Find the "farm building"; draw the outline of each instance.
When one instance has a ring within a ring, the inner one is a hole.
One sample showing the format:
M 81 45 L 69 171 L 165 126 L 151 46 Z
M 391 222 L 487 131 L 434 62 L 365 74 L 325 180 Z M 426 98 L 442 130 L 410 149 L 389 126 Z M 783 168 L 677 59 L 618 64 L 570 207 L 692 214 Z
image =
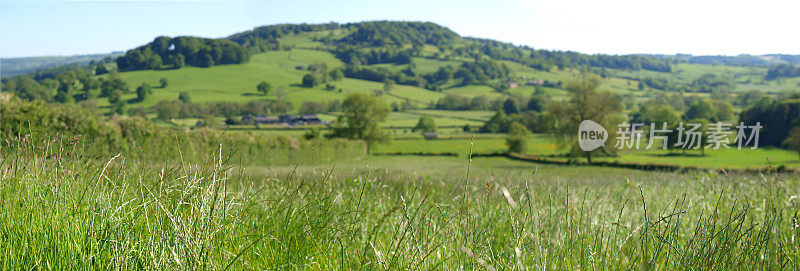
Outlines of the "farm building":
M 292 126 L 303 125 L 310 125 L 323 124 L 316 114 L 306 114 L 298 116 L 292 115 L 283 115 L 276 117 L 269 117 L 261 115 L 257 116 L 253 116 L 249 115 L 242 117 L 242 122 L 249 124 L 276 124 Z
M 322 122 L 318 117 L 316 114 L 305 114 L 300 116 L 300 120 L 302 120 L 304 125 L 311 125 L 318 124 L 322 124 Z
M 242 122 L 244 123 L 261 124 L 278 124 L 279 122 L 279 118 L 273 117 L 269 117 L 262 115 L 255 116 L 247 115 L 242 117 Z

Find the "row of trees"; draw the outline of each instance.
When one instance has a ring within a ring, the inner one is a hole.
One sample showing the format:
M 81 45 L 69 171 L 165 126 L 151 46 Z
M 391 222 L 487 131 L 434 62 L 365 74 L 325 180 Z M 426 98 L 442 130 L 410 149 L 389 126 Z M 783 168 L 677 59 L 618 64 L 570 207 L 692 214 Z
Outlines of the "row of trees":
M 529 111 L 543 112 L 546 103 L 550 100 L 549 96 L 542 88 L 537 88 L 530 97 L 526 97 L 510 94 L 505 98 L 500 98 L 490 99 L 484 95 L 475 96 L 471 98 L 455 94 L 449 94 L 444 97 L 439 99 L 432 107 L 436 109 L 447 110 L 491 110 L 496 111 L 500 110 L 507 114 L 512 114 Z
M 345 77 L 378 82 L 386 82 L 387 80 L 391 80 L 397 84 L 406 85 L 417 86 L 421 87 L 425 86 L 425 81 L 421 77 L 415 76 L 410 76 L 406 73 L 402 72 L 393 72 L 386 68 L 382 67 L 373 68 L 369 67 L 352 65 L 347 65 L 342 71 Z
M 800 76 L 800 67 L 796 67 L 791 64 L 780 64 L 778 65 L 770 66 L 765 76 L 765 80 L 773 80 L 783 78 L 787 78 L 796 77 Z
M 342 101 L 337 99 L 326 103 L 324 102 L 307 101 L 303 101 L 303 102 L 298 110 L 298 113 L 303 114 L 319 113 L 332 112 L 340 112 L 342 109 Z
M 502 81 L 509 77 L 510 71 L 507 66 L 496 61 L 488 60 L 481 60 L 473 62 L 465 62 L 458 67 L 455 67 L 450 65 L 441 67 L 435 72 L 426 74 L 422 74 L 417 72 L 413 63 L 407 68 L 398 72 L 394 72 L 382 67 L 375 68 L 355 65 L 347 65 L 342 71 L 345 77 L 378 82 L 384 82 L 389 79 L 398 84 L 422 87 L 432 90 L 441 90 L 441 86 L 448 83 L 451 80 L 458 80 L 460 85 L 487 84 L 492 80 L 498 80 Z
M 339 59 L 348 64 L 355 65 L 368 65 L 386 63 L 391 63 L 400 65 L 409 64 L 412 62 L 413 50 L 395 49 L 391 48 L 364 50 L 354 46 L 339 46 L 331 52 Z
M 653 77 L 646 77 L 638 80 L 640 81 L 639 90 L 644 90 L 644 87 L 648 87 L 654 89 L 676 92 L 703 92 L 707 93 L 720 92 L 730 92 L 734 91 L 736 87 L 736 83 L 733 78 L 715 74 L 705 74 L 700 77 L 687 84 L 682 84 L 671 82 L 667 78 Z
M 153 109 L 159 119 L 169 120 L 179 118 L 192 118 L 203 117 L 208 115 L 215 116 L 225 116 L 233 118 L 238 118 L 244 115 L 257 115 L 284 114 L 295 109 L 291 103 L 278 100 L 260 101 L 251 101 L 246 103 L 224 102 L 211 102 L 203 104 L 193 103 L 188 93 L 182 93 L 177 100 L 162 100 L 155 105 Z
M 800 138 L 800 131 L 793 131 L 793 129 L 800 126 L 800 122 L 797 121 L 800 114 L 800 94 L 794 94 L 786 99 L 779 100 L 761 99 L 755 106 L 743 111 L 740 115 L 740 121 L 750 124 L 760 122 L 763 127 L 760 137 L 759 145 L 767 146 L 783 146 L 790 137 Z
M 712 122 L 731 122 L 735 120 L 735 114 L 733 106 L 728 102 L 719 100 L 699 99 L 693 99 L 684 112 L 678 110 L 667 101 L 663 101 L 655 100 L 642 103 L 638 105 L 638 111 L 631 114 L 631 121 L 639 123 L 659 123 L 663 122 L 672 123 L 676 123 L 682 120 L 703 119 Z
M 507 115 L 502 111 L 497 111 L 484 125 L 478 128 L 478 132 L 487 133 L 507 133 L 514 123 L 518 123 L 526 127 L 527 130 L 542 133 L 552 133 L 556 123 L 556 120 L 553 115 L 548 112 L 542 112 L 530 111 Z
M 589 67 L 631 70 L 648 70 L 660 72 L 672 72 L 672 65 L 679 61 L 675 59 L 662 59 L 641 55 L 607 55 L 601 54 L 591 55 L 568 51 L 537 50 L 526 46 L 516 46 L 512 44 L 485 39 L 466 38 L 470 43 L 453 51 L 458 55 L 465 57 L 474 57 L 482 55 L 486 55 L 494 59 L 512 61 L 524 64 L 530 67 L 542 70 L 548 70 L 552 67 L 565 68 L 570 67 L 575 68 L 587 66 Z
M 343 27 L 356 30 L 336 42 L 354 45 L 381 46 L 389 45 L 396 46 L 400 46 L 408 44 L 413 45 L 427 45 L 441 46 L 447 44 L 451 44 L 459 38 L 457 34 L 446 28 L 432 23 L 422 22 L 373 21 L 347 24 Z
M 245 48 L 234 42 L 224 39 L 210 39 L 184 36 L 173 38 L 161 36 L 149 44 L 127 51 L 125 55 L 118 57 L 116 61 L 119 70 L 137 70 L 171 68 L 180 68 L 186 65 L 201 67 L 209 67 L 214 65 L 239 64 L 247 62 L 250 56 Z

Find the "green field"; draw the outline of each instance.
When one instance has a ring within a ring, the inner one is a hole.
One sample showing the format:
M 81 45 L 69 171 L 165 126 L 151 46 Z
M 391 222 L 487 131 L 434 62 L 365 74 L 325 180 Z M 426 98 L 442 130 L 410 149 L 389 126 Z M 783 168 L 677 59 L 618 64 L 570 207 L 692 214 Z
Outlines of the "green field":
M 288 101 L 295 105 L 295 111 L 305 101 L 326 102 L 343 99 L 348 92 L 355 91 L 367 93 L 382 89 L 382 83 L 347 78 L 331 83 L 338 88 L 342 88 L 343 92 L 324 90 L 324 86 L 312 88 L 304 88 L 299 85 L 306 70 L 296 70 L 295 67 L 299 65 L 304 67 L 314 63 L 325 63 L 331 68 L 342 64 L 329 53 L 314 50 L 294 49 L 290 60 L 288 51 L 276 51 L 255 55 L 248 64 L 216 66 L 208 68 L 189 67 L 176 70 L 148 71 L 134 71 L 120 73 L 121 78 L 134 88 L 143 83 L 158 85 L 159 78 L 165 78 L 171 83 L 165 88 L 154 88 L 151 97 L 141 103 L 131 103 L 129 107 L 151 107 L 159 101 L 177 99 L 180 92 L 188 92 L 195 103 L 217 102 L 221 101 L 242 103 L 253 100 L 275 99 L 274 96 L 262 96 L 256 90 L 256 85 L 263 80 L 269 82 L 276 88 L 282 88 L 287 94 Z M 442 94 L 411 86 L 397 85 L 385 99 L 389 102 L 402 102 L 407 98 L 421 106 L 437 100 Z M 134 102 L 136 98 L 135 92 L 122 96 L 130 102 Z M 97 103 L 101 106 L 107 106 L 109 102 L 100 98 Z
M 797 153 L 783 149 L 767 148 L 761 148 L 754 150 L 747 148 L 739 150 L 734 145 L 731 149 L 721 148 L 717 150 L 707 150 L 704 157 L 699 151 L 690 151 L 688 155 L 679 155 L 682 153 L 674 151 L 672 152 L 659 150 L 657 151 L 644 151 L 638 152 L 632 151 L 626 152 L 618 157 L 605 157 L 597 159 L 604 161 L 635 162 L 644 162 L 666 164 L 673 164 L 683 166 L 697 166 L 707 168 L 760 168 L 786 166 L 792 168 L 800 168 L 800 160 Z
M 494 135 L 478 135 L 473 141 L 471 137 L 462 136 L 454 139 L 426 140 L 420 138 L 412 139 L 398 139 L 387 145 L 379 145 L 374 151 L 375 154 L 388 153 L 455 153 L 463 157 L 468 155 L 471 145 L 473 153 L 487 154 L 492 153 L 501 153 L 507 151 L 507 148 L 504 135 L 499 134 Z M 561 150 L 550 137 L 542 136 L 534 136 L 529 140 L 528 149 L 528 154 L 551 155 L 564 154 Z
M 417 123 L 420 117 L 426 115 L 434 117 L 438 126 L 462 126 L 466 124 L 475 126 L 479 126 L 483 124 L 480 118 L 470 118 L 445 115 L 448 113 L 443 114 L 439 111 L 429 110 L 431 111 L 394 112 L 390 114 L 388 119 L 383 124 L 383 126 L 390 127 L 414 127 Z
M 730 175 L 702 172 L 670 173 L 587 166 L 540 165 L 498 158 L 379 156 L 325 163 L 310 161 L 301 166 L 259 165 L 242 166 L 226 158 L 232 145 L 208 147 L 205 162 L 129 160 L 127 154 L 103 154 L 79 148 L 66 152 L 75 142 L 57 140 L 44 146 L 36 138 L 2 149 L 3 181 L 0 185 L 0 248 L 3 252 L 0 261 L 8 269 L 102 269 L 111 268 L 162 269 L 439 269 L 630 269 L 749 270 L 798 269 L 797 217 L 800 207 L 797 197 L 800 186 L 796 174 Z M 454 149 L 465 149 L 464 141 L 452 144 Z M 480 141 L 474 148 L 487 148 Z
M 595 161 L 604 161 L 626 163 L 641 163 L 666 164 L 714 169 L 724 168 L 729 169 L 761 168 L 785 166 L 791 168 L 800 168 L 800 160 L 797 153 L 783 149 L 767 148 L 761 148 L 754 150 L 747 148 L 739 150 L 734 146 L 729 149 L 722 148 L 718 150 L 708 149 L 703 156 L 698 150 L 687 151 L 685 155 L 679 151 L 664 151 L 660 150 L 638 151 L 624 151 L 617 156 L 611 157 L 597 157 Z M 443 136 L 455 137 L 454 139 L 424 140 L 419 136 L 413 137 L 405 136 L 386 145 L 379 145 L 374 152 L 379 154 L 386 153 L 454 153 L 464 157 L 469 153 L 470 142 L 472 142 L 473 152 L 481 154 L 506 152 L 507 148 L 504 135 L 500 134 L 495 135 L 477 134 L 473 141 L 469 135 L 444 134 Z M 568 159 L 568 149 L 559 146 L 553 137 L 538 134 L 529 137 L 527 150 L 525 154 L 532 155 Z

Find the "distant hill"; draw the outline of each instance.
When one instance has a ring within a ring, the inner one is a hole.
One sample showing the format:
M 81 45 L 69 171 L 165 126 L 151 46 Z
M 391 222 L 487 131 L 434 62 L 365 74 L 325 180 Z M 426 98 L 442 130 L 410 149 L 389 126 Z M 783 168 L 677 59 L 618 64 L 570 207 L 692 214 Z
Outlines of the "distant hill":
M 800 55 L 771 54 L 763 55 L 750 55 L 742 54 L 744 55 L 732 56 L 693 56 L 688 61 L 689 63 L 698 64 L 720 65 L 743 66 L 758 66 L 762 67 L 780 64 L 800 64 Z
M 341 30 L 347 33 L 344 37 L 336 36 L 332 31 L 330 36 L 317 37 L 319 40 L 327 44 L 334 45 L 377 46 L 427 45 L 441 46 L 458 42 L 461 37 L 450 29 L 430 22 L 380 21 L 369 21 L 356 23 L 340 24 L 336 23 L 320 24 L 285 24 L 262 26 L 254 29 L 229 36 L 228 39 L 238 43 L 252 51 L 259 52 L 280 48 L 279 39 L 283 37 L 302 33 Z
M 462 37 L 446 27 L 428 22 L 384 21 L 369 21 L 343 24 L 336 23 L 318 24 L 284 24 L 263 26 L 235 34 L 223 39 L 201 39 L 190 37 L 159 37 L 151 43 L 129 50 L 126 55 L 119 51 L 107 54 L 13 58 L 0 58 L 0 72 L 3 78 L 10 76 L 28 73 L 41 69 L 73 64 L 83 65 L 95 60 L 114 58 L 123 70 L 138 69 L 161 69 L 176 66 L 173 62 L 184 62 L 192 66 L 208 66 L 212 64 L 241 63 L 246 62 L 250 55 L 275 50 L 285 50 L 299 46 L 306 48 L 332 52 L 338 58 L 348 64 L 406 64 L 411 57 L 422 57 L 425 51 L 433 52 L 432 56 L 424 57 L 448 60 L 460 60 L 486 58 L 515 62 L 536 69 L 545 71 L 553 67 L 563 68 L 588 66 L 601 69 L 608 68 L 634 71 L 645 70 L 660 72 L 670 72 L 673 65 L 682 63 L 717 65 L 768 67 L 783 64 L 800 65 L 800 55 L 772 54 L 763 55 L 707 56 L 652 54 L 613 55 L 601 54 L 585 54 L 576 52 L 543 50 L 485 39 Z M 164 46 L 185 44 L 188 49 L 181 56 L 186 60 L 176 61 L 177 51 Z M 244 54 L 230 41 L 244 48 L 249 54 Z M 170 40 L 195 39 L 190 42 L 170 42 Z M 310 38 L 305 42 L 292 37 Z M 316 44 L 311 48 L 307 44 Z
M 32 72 L 40 69 L 72 64 L 82 65 L 90 63 L 92 61 L 98 61 L 107 58 L 115 58 L 123 54 L 120 52 L 111 52 L 113 53 L 101 54 L 62 56 L 25 57 L 17 58 L 4 58 L 0 59 L 0 74 L 3 78 L 16 75 Z
M 391 45 L 401 46 L 405 44 L 418 45 L 427 45 L 441 46 L 451 44 L 459 40 L 460 36 L 446 27 L 427 22 L 403 22 L 382 21 L 366 22 L 344 25 L 345 28 L 354 27 L 358 29 L 338 42 L 354 45 L 370 45 L 374 46 Z
M 639 55 L 657 59 L 672 59 L 680 62 L 684 62 L 693 64 L 716 65 L 743 66 L 765 67 L 783 64 L 791 64 L 795 65 L 800 64 L 800 55 L 775 54 L 755 55 L 742 54 L 735 56 L 713 55 L 694 56 L 689 54 L 677 54 L 673 55 L 663 54 L 641 54 Z
M 670 72 L 673 59 L 653 58 L 642 55 L 613 55 L 597 54 L 593 55 L 574 52 L 543 50 L 485 39 L 462 37 L 446 27 L 428 22 L 386 21 L 368 21 L 343 24 L 334 23 L 322 24 L 285 24 L 264 26 L 229 36 L 228 39 L 241 45 L 252 54 L 275 50 L 284 50 L 297 46 L 298 39 L 284 39 L 287 37 L 308 34 L 311 42 L 317 44 L 312 49 L 330 51 L 347 64 L 406 64 L 410 57 L 421 57 L 426 52 L 433 52 L 432 58 L 453 60 L 458 59 L 481 59 L 485 58 L 515 62 L 535 69 L 546 70 L 552 67 L 575 67 L 588 66 L 596 68 L 607 68 L 631 70 L 648 70 L 660 72 Z

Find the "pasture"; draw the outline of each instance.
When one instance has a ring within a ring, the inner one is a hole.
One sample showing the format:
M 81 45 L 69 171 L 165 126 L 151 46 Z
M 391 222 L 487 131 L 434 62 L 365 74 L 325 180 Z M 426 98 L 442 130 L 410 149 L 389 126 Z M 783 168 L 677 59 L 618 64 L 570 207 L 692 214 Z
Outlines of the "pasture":
M 652 172 L 600 167 L 539 165 L 500 158 L 367 156 L 363 159 L 333 163 L 310 162 L 300 166 L 237 165 L 220 146 L 207 149 L 206 160 L 199 163 L 175 161 L 155 163 L 138 159 L 126 159 L 128 154 L 86 153 L 86 149 L 70 147 L 76 142 L 39 145 L 39 139 L 3 147 L 0 217 L 0 265 L 10 269 L 58 268 L 63 269 L 131 268 L 142 269 L 456 269 L 678 269 L 711 270 L 798 269 L 798 220 L 800 183 L 795 173 L 757 175 Z M 469 149 L 461 143 L 452 148 Z

